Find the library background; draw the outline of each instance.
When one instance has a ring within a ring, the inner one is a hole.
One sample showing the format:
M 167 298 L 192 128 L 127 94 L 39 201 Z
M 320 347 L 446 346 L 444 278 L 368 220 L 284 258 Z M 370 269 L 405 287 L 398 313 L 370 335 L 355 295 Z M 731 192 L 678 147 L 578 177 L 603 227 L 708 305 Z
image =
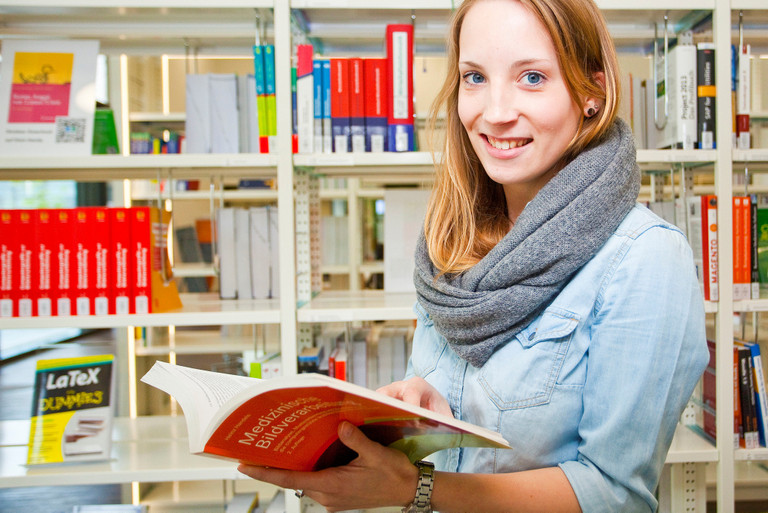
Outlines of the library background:
M 267 511 L 313 511 L 317 506 L 293 494 L 243 478 L 230 462 L 190 455 L 182 410 L 168 396 L 137 381 L 156 360 L 236 374 L 285 375 L 327 368 L 329 355 L 346 364 L 345 379 L 373 388 L 402 374 L 414 323 L 411 254 L 433 174 L 425 116 L 445 71 L 444 38 L 448 19 L 458 0 L 102 0 L 0 0 L 0 131 L 0 237 L 4 250 L 26 254 L 16 275 L 4 255 L 0 311 L 0 511 L 83 512 L 88 504 L 124 504 L 128 511 Z M 620 52 L 624 92 L 621 114 L 632 126 L 644 177 L 640 200 L 686 231 L 699 259 L 711 344 L 711 363 L 679 424 L 658 493 L 663 512 L 768 512 L 768 450 L 765 438 L 765 375 L 768 332 L 768 172 L 768 7 L 763 0 L 679 0 L 671 10 L 668 1 L 598 0 Z M 111 369 L 112 385 L 107 420 L 81 415 L 76 432 L 64 432 L 65 449 L 53 465 L 28 465 L 36 374 L 76 361 Z M 56 54 L 56 71 L 41 68 L 38 57 Z M 71 294 L 55 278 L 71 267 Z M 98 450 L 108 451 L 95 461 L 79 461 L 78 455 Z M 145 287 L 124 285 L 141 276 Z M 70 244 L 66 258 L 54 249 Z

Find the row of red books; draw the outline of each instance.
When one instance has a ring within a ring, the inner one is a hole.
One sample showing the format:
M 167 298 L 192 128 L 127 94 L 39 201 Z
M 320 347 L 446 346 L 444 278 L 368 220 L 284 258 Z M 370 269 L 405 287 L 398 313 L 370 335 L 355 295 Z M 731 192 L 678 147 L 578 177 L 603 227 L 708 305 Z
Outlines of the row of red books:
M 167 259 L 165 244 L 169 214 L 147 207 L 123 208 L 84 207 L 71 209 L 0 210 L 0 317 L 62 316 L 148 313 L 181 307 L 176 286 L 170 278 L 170 265 Z

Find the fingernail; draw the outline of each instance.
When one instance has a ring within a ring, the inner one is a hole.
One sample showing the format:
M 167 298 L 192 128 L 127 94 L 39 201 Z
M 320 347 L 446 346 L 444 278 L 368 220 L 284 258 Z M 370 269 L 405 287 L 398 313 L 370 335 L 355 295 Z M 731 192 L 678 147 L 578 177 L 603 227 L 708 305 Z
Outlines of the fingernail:
M 348 421 L 344 421 L 340 424 L 339 429 L 339 433 L 340 437 L 344 437 L 345 438 L 351 435 L 352 429 L 351 425 Z

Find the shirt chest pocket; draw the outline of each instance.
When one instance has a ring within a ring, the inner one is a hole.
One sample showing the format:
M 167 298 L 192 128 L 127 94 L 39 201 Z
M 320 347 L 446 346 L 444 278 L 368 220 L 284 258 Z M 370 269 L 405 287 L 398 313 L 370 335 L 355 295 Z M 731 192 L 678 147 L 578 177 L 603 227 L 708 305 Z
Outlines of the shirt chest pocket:
M 477 380 L 490 401 L 500 410 L 507 410 L 523 408 L 546 404 L 550 401 L 554 387 L 558 379 L 572 337 L 579 320 L 578 316 L 565 310 L 550 308 L 543 314 L 534 330 L 525 330 L 494 353 L 478 374 Z

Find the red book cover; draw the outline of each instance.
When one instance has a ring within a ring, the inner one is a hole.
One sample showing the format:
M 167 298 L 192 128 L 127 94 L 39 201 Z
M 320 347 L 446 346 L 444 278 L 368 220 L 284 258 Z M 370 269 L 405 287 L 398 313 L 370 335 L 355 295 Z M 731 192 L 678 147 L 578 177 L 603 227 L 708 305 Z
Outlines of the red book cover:
M 718 286 L 719 282 L 718 273 L 718 247 L 717 224 L 717 197 L 714 195 L 702 195 L 702 247 L 704 252 L 703 273 L 704 292 L 705 300 L 712 301 L 718 301 Z
M 343 58 L 334 58 L 330 60 L 331 72 L 331 87 L 330 91 L 331 99 L 331 129 L 333 149 L 334 152 L 345 153 L 349 151 L 351 125 L 350 124 L 350 103 L 349 80 L 349 70 L 350 66 L 349 59 Z
M 341 421 L 347 421 L 357 426 L 372 440 L 402 452 L 413 462 L 441 449 L 463 446 L 509 448 L 508 444 L 498 433 L 377 393 L 366 388 L 314 373 L 309 373 L 263 380 L 217 373 L 157 362 L 141 380 L 176 397 L 185 413 L 191 452 L 257 465 L 296 470 L 316 470 L 346 464 L 356 457 L 355 453 L 341 443 L 338 437 L 338 426 Z
M 350 58 L 349 81 L 350 103 L 350 126 L 351 148 L 353 152 L 365 152 L 365 105 L 363 58 Z
M 131 286 L 131 269 L 129 257 L 131 241 L 131 222 L 130 209 L 126 208 L 110 208 L 111 226 L 110 247 L 109 252 L 111 259 L 112 276 L 110 280 L 114 287 L 114 300 L 110 302 L 110 314 L 129 314 L 131 310 L 130 306 L 132 297 Z
M 54 254 L 56 273 L 52 280 L 52 292 L 55 316 L 68 316 L 74 314 L 73 302 L 75 297 L 76 275 L 75 218 L 75 212 L 71 209 L 59 209 L 53 211 L 53 222 L 52 245 L 54 249 Z
M 13 211 L 3 209 L 0 213 L 0 318 L 14 317 L 17 315 L 16 300 L 16 284 L 15 237 L 18 231 L 15 227 L 14 220 Z
M 57 285 L 55 279 L 58 269 L 57 261 L 55 257 L 55 211 L 44 209 L 35 210 L 36 220 L 34 258 L 37 258 L 38 270 L 37 275 L 33 277 L 37 282 L 37 293 L 36 315 L 43 317 L 52 316 L 55 311 L 54 300 L 55 294 L 54 287 Z
M 381 58 L 365 58 L 364 63 L 364 89 L 365 100 L 364 104 L 365 112 L 366 152 L 383 152 L 387 148 L 388 116 L 387 67 L 387 59 Z
M 90 211 L 94 233 L 93 238 L 93 246 L 94 250 L 93 259 L 93 298 L 94 315 L 106 315 L 110 313 L 110 303 L 113 302 L 112 265 L 110 250 L 110 213 L 107 207 L 93 207 Z
M 413 99 L 413 55 L 414 51 L 413 32 L 413 26 L 409 24 L 393 24 L 386 27 L 386 38 L 388 69 L 388 151 L 410 151 L 414 150 Z
M 73 298 L 76 315 L 91 315 L 93 311 L 94 281 L 93 275 L 95 246 L 94 241 L 94 232 L 91 219 L 90 207 L 75 208 L 73 213 L 74 233 L 74 281 Z
M 152 267 L 151 258 L 151 223 L 149 207 L 133 207 L 131 211 L 131 250 L 133 285 L 133 299 L 131 313 L 141 314 L 150 312 L 151 283 L 150 276 Z
M 37 296 L 36 284 L 34 278 L 37 272 L 37 268 L 33 254 L 33 250 L 35 243 L 35 210 L 15 210 L 17 231 L 17 253 L 18 287 L 17 304 L 19 317 L 29 317 L 36 314 L 35 307 Z

